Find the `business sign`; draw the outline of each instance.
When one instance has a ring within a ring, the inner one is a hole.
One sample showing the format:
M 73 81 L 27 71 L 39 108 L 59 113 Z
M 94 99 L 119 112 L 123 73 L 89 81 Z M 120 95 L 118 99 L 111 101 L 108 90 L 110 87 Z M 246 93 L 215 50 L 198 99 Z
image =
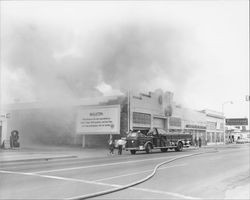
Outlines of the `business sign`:
M 191 125 L 187 124 L 186 127 L 186 128 L 199 129 L 206 129 L 206 126 L 195 125 Z
M 248 118 L 228 118 L 230 119 L 226 119 L 226 125 L 230 125 L 234 126 L 241 125 L 239 126 L 244 125 L 248 125 Z
M 83 109 L 78 110 L 77 114 L 76 125 L 76 132 L 79 134 L 119 134 L 120 132 L 120 105 L 116 105 L 112 106 L 100 106 L 81 108 Z

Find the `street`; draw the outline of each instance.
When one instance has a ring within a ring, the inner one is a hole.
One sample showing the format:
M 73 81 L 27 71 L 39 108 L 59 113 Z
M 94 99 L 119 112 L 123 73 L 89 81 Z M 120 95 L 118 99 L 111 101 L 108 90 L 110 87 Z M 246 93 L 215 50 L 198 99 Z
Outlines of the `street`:
M 182 152 L 169 151 L 164 153 L 156 151 L 148 155 L 143 152 L 132 155 L 128 152 L 123 152 L 123 155 L 108 155 L 104 157 L 83 159 L 77 158 L 58 160 L 0 164 L 0 171 L 0 199 L 71 199 L 86 198 L 92 194 L 112 189 L 116 189 L 126 185 L 140 180 L 151 174 L 157 164 L 167 161 L 172 161 L 159 167 L 153 177 L 142 183 L 129 188 L 101 196 L 94 197 L 94 199 L 228 199 L 232 198 L 239 199 L 245 199 L 249 198 L 249 144 L 233 144 L 215 148 L 187 149 Z

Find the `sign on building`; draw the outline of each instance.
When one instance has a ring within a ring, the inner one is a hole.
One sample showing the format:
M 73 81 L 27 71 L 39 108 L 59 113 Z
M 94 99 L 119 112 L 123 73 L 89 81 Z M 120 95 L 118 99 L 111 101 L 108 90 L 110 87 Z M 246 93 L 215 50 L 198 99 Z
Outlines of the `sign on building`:
M 115 105 L 111 106 L 99 106 L 82 108 L 77 112 L 76 125 L 76 132 L 79 134 L 119 134 L 120 132 L 120 105 Z
M 239 125 L 240 126 L 244 125 L 248 125 L 248 118 L 228 118 L 230 119 L 226 119 L 226 125 L 230 125 L 235 126 Z

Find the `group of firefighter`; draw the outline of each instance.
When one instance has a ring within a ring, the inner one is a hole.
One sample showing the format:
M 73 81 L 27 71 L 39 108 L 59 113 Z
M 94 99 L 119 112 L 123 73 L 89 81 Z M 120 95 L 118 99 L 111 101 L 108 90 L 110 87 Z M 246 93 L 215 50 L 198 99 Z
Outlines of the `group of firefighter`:
M 115 146 L 115 142 L 113 138 L 112 139 L 112 135 L 111 134 L 108 142 L 109 144 L 109 148 L 110 152 L 108 152 L 112 155 L 114 154 L 114 150 L 116 145 Z M 116 144 L 117 144 L 118 151 L 118 155 L 122 155 L 122 152 L 124 144 L 125 141 L 121 139 L 119 139 Z
M 200 147 L 201 147 L 202 143 L 202 140 L 200 136 L 197 140 L 197 138 L 196 136 L 194 140 L 194 144 L 197 148 L 197 146 Z

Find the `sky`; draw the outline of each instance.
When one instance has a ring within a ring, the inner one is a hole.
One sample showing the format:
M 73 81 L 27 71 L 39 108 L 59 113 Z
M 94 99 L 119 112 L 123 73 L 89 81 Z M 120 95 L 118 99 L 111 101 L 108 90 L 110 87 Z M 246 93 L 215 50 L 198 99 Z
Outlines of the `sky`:
M 144 92 L 154 91 L 159 88 L 165 91 L 172 91 L 174 95 L 174 101 L 186 107 L 199 110 L 210 109 L 221 112 L 223 106 L 226 118 L 240 118 L 249 117 L 249 101 L 244 100 L 249 93 L 249 4 L 248 0 L 212 1 L 193 1 L 62 1 L 1 1 L 1 103 L 26 102 L 45 100 L 54 101 L 88 97 L 105 96 L 121 94 L 129 90 Z

